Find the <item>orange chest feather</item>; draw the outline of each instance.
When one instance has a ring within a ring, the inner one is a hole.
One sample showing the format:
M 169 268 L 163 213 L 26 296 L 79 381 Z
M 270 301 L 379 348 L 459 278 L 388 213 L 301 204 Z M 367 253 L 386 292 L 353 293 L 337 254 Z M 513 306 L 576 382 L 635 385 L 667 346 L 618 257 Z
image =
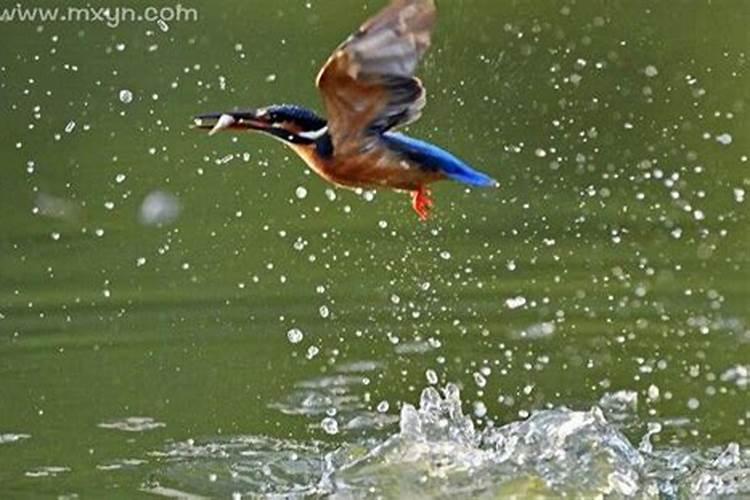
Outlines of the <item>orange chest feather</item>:
M 313 148 L 301 146 L 293 146 L 295 151 L 307 164 L 315 172 L 328 181 L 341 186 L 350 187 L 388 187 L 393 189 L 410 190 L 415 190 L 424 185 L 445 177 L 441 173 L 427 170 L 405 160 L 390 152 L 376 149 L 362 154 L 339 157 L 326 158 L 318 156 Z

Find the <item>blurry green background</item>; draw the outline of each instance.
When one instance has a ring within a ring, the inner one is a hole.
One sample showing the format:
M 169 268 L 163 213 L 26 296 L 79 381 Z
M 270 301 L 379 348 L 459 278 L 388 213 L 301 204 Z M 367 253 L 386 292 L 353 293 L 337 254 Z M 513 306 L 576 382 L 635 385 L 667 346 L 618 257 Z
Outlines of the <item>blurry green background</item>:
M 526 1 L 456 0 L 440 2 L 435 42 L 419 72 L 430 94 L 424 115 L 407 133 L 438 143 L 501 181 L 500 191 L 472 191 L 447 183 L 434 186 L 435 218 L 421 225 L 403 194 L 380 192 L 373 197 L 330 188 L 281 144 L 261 136 L 208 136 L 189 129 L 193 114 L 287 102 L 322 110 L 313 79 L 332 49 L 384 2 L 236 0 L 184 4 L 200 13 L 197 22 L 129 22 L 113 28 L 97 22 L 0 22 L 0 490 L 13 496 L 123 491 L 131 497 L 159 463 L 148 455 L 171 440 L 220 435 L 255 434 L 342 442 L 354 434 L 377 435 L 375 427 L 329 436 L 318 427 L 322 416 L 279 411 L 301 383 L 365 360 L 371 369 L 347 390 L 363 412 L 386 400 L 395 416 L 401 402 L 415 402 L 432 369 L 440 380 L 462 383 L 467 412 L 481 402 L 489 409 L 477 422 L 508 422 L 544 406 L 592 407 L 606 392 L 638 391 L 639 437 L 648 421 L 666 425 L 656 444 L 705 447 L 733 441 L 750 446 L 750 395 L 735 370 L 750 363 L 747 191 L 750 187 L 748 97 L 749 4 L 744 1 Z M 147 416 L 164 425 L 149 432 L 125 433 L 98 425 L 131 416 Z M 159 226 L 142 219 L 143 201 L 156 192 L 172 211 Z M 137 467 L 109 470 L 100 466 L 128 457 L 150 461 Z M 33 477 L 50 465 L 71 469 L 52 477 Z M 290 343 L 288 330 L 301 330 L 302 342 Z M 140 11 L 146 4 L 121 1 Z

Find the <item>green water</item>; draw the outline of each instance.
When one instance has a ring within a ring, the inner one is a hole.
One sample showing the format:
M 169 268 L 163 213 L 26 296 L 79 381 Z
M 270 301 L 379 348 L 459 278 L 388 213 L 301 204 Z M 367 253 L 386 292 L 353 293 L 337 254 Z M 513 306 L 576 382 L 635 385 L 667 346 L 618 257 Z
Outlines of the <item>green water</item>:
M 163 465 L 155 453 L 174 441 L 241 435 L 259 435 L 336 444 L 391 432 L 374 426 L 328 435 L 319 425 L 325 414 L 310 414 L 293 398 L 300 386 L 363 361 L 371 365 L 347 390 L 363 412 L 386 400 L 394 418 L 402 402 L 415 402 L 434 370 L 440 383 L 459 382 L 468 413 L 481 403 L 477 424 L 509 422 L 551 405 L 588 409 L 608 393 L 625 390 L 638 392 L 637 423 L 625 430 L 636 440 L 650 421 L 665 425 L 653 444 L 700 450 L 733 442 L 750 447 L 750 394 L 735 368 L 750 364 L 748 191 L 750 187 L 750 77 L 748 67 L 750 4 L 744 1 L 443 1 L 433 48 L 419 71 L 430 93 L 426 112 L 407 132 L 444 146 L 502 182 L 498 191 L 471 191 L 446 183 L 434 186 L 435 218 L 419 224 L 404 194 L 380 192 L 373 197 L 330 188 L 279 143 L 260 136 L 205 136 L 188 128 L 195 113 L 286 102 L 321 108 L 312 80 L 331 49 L 382 3 L 235 1 L 196 3 L 199 21 L 177 23 L 4 23 L 0 24 L 0 214 L 0 493 L 7 498 L 68 495 L 134 498 Z M 174 221 L 155 227 L 138 216 L 146 196 L 157 191 L 174 196 L 181 211 Z M 162 425 L 138 433 L 107 428 L 108 423 L 140 415 Z M 65 467 L 65 471 L 39 476 L 39 467 Z M 302 330 L 302 342 L 291 343 L 287 331 Z M 132 465 L 110 468 L 124 459 L 137 459 Z

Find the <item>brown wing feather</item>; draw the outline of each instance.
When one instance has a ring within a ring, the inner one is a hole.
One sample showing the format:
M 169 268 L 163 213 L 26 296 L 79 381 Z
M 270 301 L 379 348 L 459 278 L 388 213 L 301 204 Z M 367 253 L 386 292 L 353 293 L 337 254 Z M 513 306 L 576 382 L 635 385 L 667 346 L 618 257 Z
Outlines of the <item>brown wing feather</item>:
M 361 148 L 363 137 L 413 122 L 418 118 L 425 103 L 425 92 L 420 80 L 413 76 L 419 61 L 429 46 L 436 15 L 434 0 L 393 0 L 390 5 L 366 22 L 333 53 L 319 73 L 317 83 L 322 95 L 328 116 L 329 131 L 333 139 L 334 149 L 341 153 Z

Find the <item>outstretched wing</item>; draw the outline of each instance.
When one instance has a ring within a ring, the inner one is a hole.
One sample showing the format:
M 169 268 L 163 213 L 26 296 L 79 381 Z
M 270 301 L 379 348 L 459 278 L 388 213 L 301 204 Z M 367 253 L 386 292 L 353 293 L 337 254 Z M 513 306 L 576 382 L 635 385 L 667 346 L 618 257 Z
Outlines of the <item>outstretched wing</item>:
M 420 115 L 425 103 L 425 91 L 420 81 L 414 75 L 418 62 L 430 45 L 431 33 L 436 17 L 435 0 L 392 0 L 391 4 L 365 23 L 339 47 L 335 50 L 318 75 L 317 84 L 322 95 L 327 113 L 328 127 L 336 150 L 342 153 L 361 147 L 363 138 L 415 121 Z

